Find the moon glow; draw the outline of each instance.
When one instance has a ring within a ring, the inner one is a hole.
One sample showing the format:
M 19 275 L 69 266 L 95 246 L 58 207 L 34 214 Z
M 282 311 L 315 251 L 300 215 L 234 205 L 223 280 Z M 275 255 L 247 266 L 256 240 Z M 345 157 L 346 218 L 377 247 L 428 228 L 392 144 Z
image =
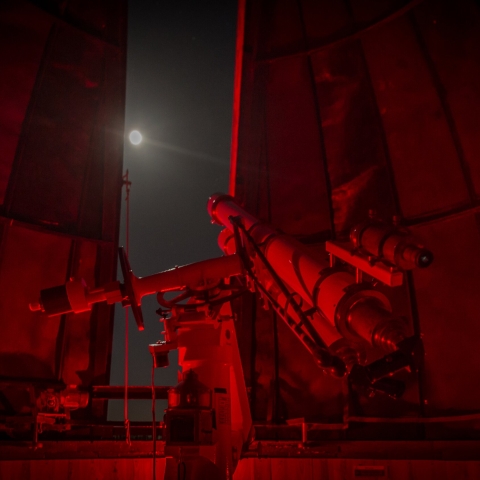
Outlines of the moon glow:
M 142 136 L 140 132 L 136 130 L 134 130 L 130 132 L 129 137 L 130 142 L 134 145 L 138 145 L 140 144 L 142 140 Z

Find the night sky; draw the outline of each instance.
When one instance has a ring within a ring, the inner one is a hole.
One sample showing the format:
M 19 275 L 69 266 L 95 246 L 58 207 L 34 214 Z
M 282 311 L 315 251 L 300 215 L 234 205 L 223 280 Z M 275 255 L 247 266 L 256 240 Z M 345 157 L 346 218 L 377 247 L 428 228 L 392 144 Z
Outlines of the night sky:
M 128 169 L 132 183 L 130 202 L 130 262 L 135 275 L 144 276 L 174 267 L 222 255 L 216 241 L 219 229 L 211 224 L 205 205 L 211 193 L 228 190 L 236 21 L 236 0 L 227 0 L 214 2 L 187 0 L 165 1 L 131 0 L 129 4 L 124 170 Z M 158 307 L 154 296 L 143 299 L 142 307 L 146 331 L 138 332 L 132 315 L 129 316 L 130 385 L 149 385 L 152 361 L 147 345 L 158 340 L 162 329 L 155 311 Z M 123 308 L 116 306 L 111 375 L 111 384 L 123 384 L 125 321 Z M 150 402 L 130 401 L 130 420 L 147 420 L 151 418 Z M 156 385 L 172 385 L 176 383 L 176 365 L 156 371 Z M 120 421 L 123 417 L 123 401 L 111 401 L 108 419 Z M 143 141 L 138 147 L 130 144 L 127 134 L 135 128 L 143 134 Z M 125 211 L 123 203 L 120 245 L 125 244 Z M 159 402 L 158 418 L 166 404 Z

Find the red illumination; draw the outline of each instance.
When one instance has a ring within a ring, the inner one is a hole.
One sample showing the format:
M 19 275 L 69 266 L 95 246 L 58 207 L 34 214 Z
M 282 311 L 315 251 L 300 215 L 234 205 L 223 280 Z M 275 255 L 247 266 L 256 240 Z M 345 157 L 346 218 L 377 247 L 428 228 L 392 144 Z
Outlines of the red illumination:
M 233 196 L 235 195 L 236 174 L 236 170 L 238 151 L 238 143 L 239 127 L 241 104 L 242 77 L 243 73 L 243 55 L 244 47 L 245 25 L 245 12 L 246 0 L 239 0 L 237 12 L 237 30 L 236 49 L 234 81 L 233 111 L 232 130 L 231 156 L 230 171 L 229 193 Z

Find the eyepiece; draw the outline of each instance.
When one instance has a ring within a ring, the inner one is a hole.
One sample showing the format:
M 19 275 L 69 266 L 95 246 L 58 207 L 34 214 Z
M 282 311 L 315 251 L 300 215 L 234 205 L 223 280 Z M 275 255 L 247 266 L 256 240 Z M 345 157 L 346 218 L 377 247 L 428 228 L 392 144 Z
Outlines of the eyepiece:
M 405 246 L 401 256 L 403 261 L 410 265 L 415 266 L 419 268 L 425 268 L 429 266 L 433 261 L 433 253 L 427 249 L 414 245 L 410 244 Z
M 416 263 L 417 267 L 421 268 L 425 268 L 429 266 L 430 266 L 433 261 L 434 257 L 432 252 L 426 249 L 420 249 L 420 251 L 417 256 Z

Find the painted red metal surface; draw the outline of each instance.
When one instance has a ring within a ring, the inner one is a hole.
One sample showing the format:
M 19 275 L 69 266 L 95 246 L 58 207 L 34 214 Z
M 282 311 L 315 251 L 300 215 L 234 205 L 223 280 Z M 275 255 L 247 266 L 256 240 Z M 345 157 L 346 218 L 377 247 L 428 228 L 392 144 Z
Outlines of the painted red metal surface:
M 375 460 L 375 465 L 355 460 L 250 460 L 244 464 L 244 475 L 265 477 L 326 472 L 357 476 L 381 470 L 398 478 L 477 476 L 478 463 L 440 462 L 436 451 L 426 460 L 414 460 L 425 445 L 443 439 L 451 449 L 459 439 L 478 438 L 479 376 L 477 294 L 480 285 L 479 264 L 480 120 L 480 14 L 476 1 L 435 1 L 334 2 L 302 0 L 255 1 L 240 2 L 230 191 L 251 218 L 243 214 L 248 229 L 258 218 L 295 237 L 319 262 L 303 269 L 310 288 L 319 266 L 325 266 L 324 241 L 347 241 L 350 228 L 365 221 L 371 208 L 387 221 L 395 216 L 435 253 L 432 267 L 405 273 L 404 285 L 391 289 L 378 287 L 397 315 L 405 317 L 410 332 L 423 337 L 426 355 L 418 376 L 405 374 L 407 389 L 401 402 L 380 395 L 370 398 L 359 397 L 340 380 L 322 375 L 313 359 L 276 315 L 263 309 L 262 298 L 249 292 L 233 301 L 240 350 L 253 418 L 257 423 L 258 449 L 252 444 L 251 456 L 332 455 L 328 447 L 336 440 L 334 455 L 361 439 L 361 449 L 352 454 Z M 107 381 L 111 328 L 109 306 L 99 306 L 70 322 L 64 317 L 40 325 L 26 307 L 41 289 L 64 283 L 71 277 L 85 278 L 90 285 L 102 285 L 115 279 L 119 189 L 121 184 L 121 142 L 109 133 L 122 128 L 124 81 L 124 38 L 117 37 L 125 17 L 122 3 L 50 2 L 50 12 L 38 7 L 46 2 L 19 2 L 0 11 L 0 54 L 6 73 L 0 78 L 0 174 L 1 228 L 0 277 L 2 332 L 0 343 L 0 374 L 14 381 L 38 380 L 86 386 Z M 59 476 L 99 468 L 107 477 L 135 471 L 134 463 L 96 463 L 87 467 L 75 460 L 68 464 L 4 464 L 1 471 L 9 475 L 44 475 L 56 468 Z M 28 388 L 13 389 L 3 387 L 2 414 L 22 415 L 31 408 Z M 277 240 L 268 247 L 270 259 L 293 258 L 289 246 Z M 299 291 L 305 290 L 291 265 L 277 266 Z M 449 460 L 474 459 L 468 445 L 463 445 Z M 406 439 L 383 456 L 384 440 Z M 89 418 L 102 418 L 103 402 L 85 415 Z M 76 445 L 65 458 L 80 458 L 82 447 Z M 152 473 L 143 462 L 136 463 L 142 474 Z M 386 455 L 400 455 L 401 459 L 377 462 Z M 222 223 L 238 211 L 226 209 Z M 282 447 L 272 439 L 294 439 Z M 316 449 L 310 442 L 327 442 Z M 129 455 L 117 445 L 118 455 Z
M 1 294 L 0 377 L 10 379 L 8 388 L 1 387 L 0 413 L 5 416 L 26 415 L 36 408 L 22 384 L 25 380 L 55 382 L 86 388 L 108 383 L 113 321 L 111 306 L 102 306 L 92 314 L 86 311 L 73 322 L 66 315 L 43 323 L 25 307 L 26 296 L 34 291 L 63 283 L 69 278 L 82 278 L 94 284 L 114 280 L 116 275 L 123 146 L 123 130 L 125 89 L 126 17 L 125 2 L 21 2 L 5 2 L 0 9 L 0 62 L 2 70 L 0 85 L 0 282 Z M 77 416 L 87 418 L 104 419 L 106 402 L 99 400 Z M 14 380 L 20 383 L 16 390 Z
M 411 332 L 423 335 L 426 353 L 424 369 L 415 381 L 409 382 L 403 402 L 395 404 L 384 398 L 349 400 L 340 387 L 326 382 L 289 342 L 295 342 L 273 316 L 251 306 L 252 299 L 245 299 L 240 320 L 246 338 L 238 337 L 245 350 L 243 360 L 252 392 L 254 419 L 278 421 L 294 417 L 335 418 L 341 416 L 341 397 L 351 411 L 364 416 L 434 416 L 449 413 L 463 414 L 476 409 L 480 396 L 480 390 L 471 385 L 471 378 L 477 376 L 476 339 L 480 331 L 476 320 L 475 291 L 480 285 L 474 265 L 479 251 L 478 211 L 479 207 L 478 156 L 480 152 L 476 128 L 478 124 L 480 63 L 478 48 L 480 15 L 477 3 L 467 0 L 460 2 L 318 2 L 285 0 L 277 2 L 247 2 L 246 7 L 242 82 L 234 196 L 245 211 L 295 237 L 322 257 L 326 240 L 347 242 L 349 229 L 368 220 L 370 209 L 387 222 L 395 217 L 432 251 L 435 258 L 431 268 L 405 273 L 404 285 L 385 291 L 395 312 L 406 318 Z M 451 430 L 452 437 L 478 436 L 474 423 Z M 366 434 L 386 434 L 381 428 L 362 426 L 357 435 Z M 447 429 L 428 427 L 426 436 L 444 435 Z M 402 435 L 394 428 L 390 435 Z
M 286 303 L 286 296 L 290 292 L 300 297 L 310 308 L 302 307 L 308 311 L 313 306 L 322 317 L 312 317 L 312 324 L 322 338 L 326 337 L 333 340 L 332 330 L 336 329 L 345 337 L 360 336 L 375 346 L 394 344 L 402 339 L 402 333 L 395 333 L 395 342 L 387 336 L 383 337 L 377 330 L 377 325 L 384 321 L 388 322 L 389 316 L 394 321 L 390 303 L 382 293 L 373 289 L 371 284 L 357 282 L 358 276 L 343 269 L 333 269 L 333 263 L 329 264 L 328 257 L 322 258 L 291 237 L 256 219 L 246 212 L 229 196 L 217 194 L 210 198 L 207 208 L 214 222 L 223 224 L 233 235 L 236 225 L 241 225 L 252 239 L 260 248 L 269 266 L 290 289 L 283 294 L 280 304 Z M 273 281 L 256 265 L 255 274 L 260 284 L 265 287 Z M 222 249 L 230 250 L 230 236 L 222 235 L 219 239 L 226 241 L 226 245 L 220 245 Z M 354 305 L 361 301 L 367 310 L 360 315 Z M 359 265 L 352 253 L 353 260 L 349 260 L 351 265 L 358 269 Z M 366 274 L 372 270 L 368 263 L 368 269 L 364 269 Z M 279 293 L 272 293 L 275 298 Z M 404 275 L 398 272 L 401 279 Z M 384 283 L 388 285 L 388 277 Z

